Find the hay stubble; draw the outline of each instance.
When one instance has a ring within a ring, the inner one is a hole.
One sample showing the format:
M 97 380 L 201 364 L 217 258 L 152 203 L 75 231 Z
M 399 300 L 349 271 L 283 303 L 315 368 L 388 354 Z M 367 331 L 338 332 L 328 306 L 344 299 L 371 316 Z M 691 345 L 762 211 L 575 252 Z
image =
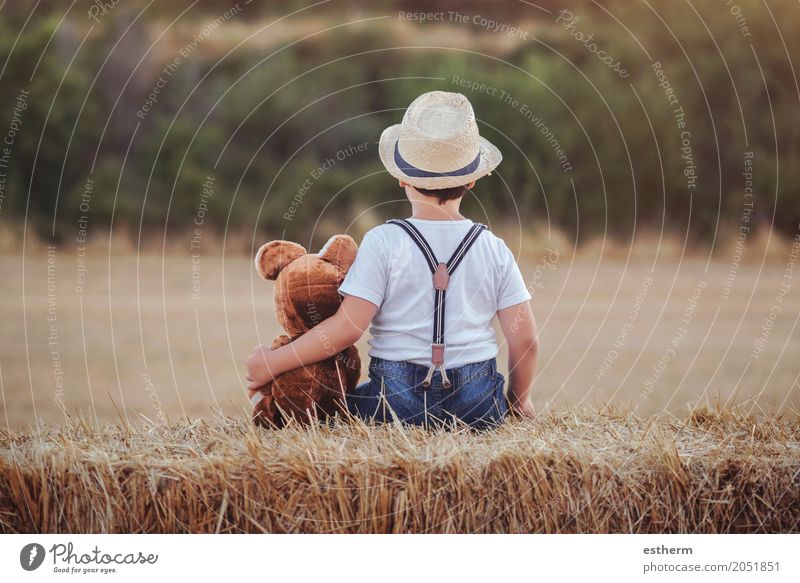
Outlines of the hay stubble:
M 229 418 L 178 422 L 165 426 L 92 425 L 80 420 L 41 435 L 3 431 L 0 437 L 0 528 L 5 532 L 307 532 L 323 533 L 424 532 L 797 532 L 800 519 L 800 424 L 796 416 L 750 416 L 741 411 L 702 409 L 681 420 L 668 416 L 640 419 L 625 411 L 547 413 L 532 420 L 513 420 L 493 432 L 475 433 L 467 430 L 431 432 L 394 425 L 374 427 L 352 422 L 312 428 L 292 427 L 279 431 L 255 430 L 243 420 Z

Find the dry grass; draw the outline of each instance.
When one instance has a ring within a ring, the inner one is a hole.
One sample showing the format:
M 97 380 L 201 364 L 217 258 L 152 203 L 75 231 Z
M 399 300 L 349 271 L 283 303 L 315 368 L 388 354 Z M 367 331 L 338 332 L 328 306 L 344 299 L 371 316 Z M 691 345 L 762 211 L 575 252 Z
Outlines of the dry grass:
M 800 523 L 800 421 L 796 415 L 752 417 L 741 410 L 702 409 L 682 421 L 668 415 L 641 420 L 628 412 L 553 413 L 528 421 L 513 420 L 494 432 L 478 434 L 467 431 L 433 432 L 396 426 L 370 427 L 358 423 L 263 432 L 238 419 L 185 421 L 164 426 L 94 426 L 81 420 L 39 435 L 4 431 L 0 434 L 0 526 L 4 532 L 565 532 L 798 532 Z

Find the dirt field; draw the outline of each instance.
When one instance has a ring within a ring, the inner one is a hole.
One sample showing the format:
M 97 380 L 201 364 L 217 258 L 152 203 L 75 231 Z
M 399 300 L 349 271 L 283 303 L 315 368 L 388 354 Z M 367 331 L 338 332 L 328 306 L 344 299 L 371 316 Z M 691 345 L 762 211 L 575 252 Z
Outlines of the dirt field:
M 73 249 L 58 250 L 54 255 L 14 256 L 0 256 L 0 389 L 0 425 L 18 429 L 41 423 L 64 423 L 59 400 L 71 415 L 81 413 L 90 420 L 154 420 L 211 416 L 214 408 L 236 415 L 247 407 L 242 381 L 242 362 L 256 343 L 269 343 L 278 332 L 272 312 L 272 285 L 257 278 L 247 258 L 202 257 L 196 264 L 190 256 L 121 256 L 93 255 L 82 264 Z M 768 264 L 691 261 L 641 261 L 628 265 L 624 261 L 529 254 L 522 269 L 535 295 L 534 308 L 541 330 L 542 353 L 534 400 L 540 410 L 621 404 L 644 416 L 663 411 L 678 413 L 698 402 L 740 403 L 752 411 L 797 409 L 799 403 L 800 339 L 796 326 L 800 311 L 800 283 L 785 277 L 785 259 Z M 366 365 L 366 338 L 359 345 Z

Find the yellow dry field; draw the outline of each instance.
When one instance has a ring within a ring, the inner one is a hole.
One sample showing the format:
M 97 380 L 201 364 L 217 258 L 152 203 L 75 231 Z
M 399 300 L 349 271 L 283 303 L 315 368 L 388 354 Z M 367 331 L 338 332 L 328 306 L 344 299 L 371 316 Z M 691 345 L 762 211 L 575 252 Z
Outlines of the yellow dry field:
M 258 279 L 248 258 L 137 255 L 88 256 L 80 273 L 74 251 L 58 250 L 50 256 L 45 253 L 0 256 L 0 389 L 0 425 L 20 430 L 38 423 L 62 424 L 65 414 L 85 416 L 89 421 L 142 420 L 142 416 L 155 422 L 182 417 L 213 417 L 215 408 L 232 415 L 249 408 L 242 385 L 243 361 L 256 343 L 269 343 L 280 331 L 272 311 L 272 283 Z M 542 352 L 533 401 L 540 410 L 591 407 L 612 403 L 632 408 L 640 416 L 666 411 L 678 414 L 697 403 L 743 404 L 749 410 L 796 410 L 799 402 L 800 338 L 796 330 L 800 306 L 800 272 L 787 271 L 785 257 L 769 264 L 663 260 L 656 263 L 545 255 L 526 258 L 521 268 L 534 295 L 534 311 L 540 326 Z M 366 336 L 359 344 L 365 369 L 368 362 Z M 501 367 L 505 368 L 505 348 L 499 335 Z

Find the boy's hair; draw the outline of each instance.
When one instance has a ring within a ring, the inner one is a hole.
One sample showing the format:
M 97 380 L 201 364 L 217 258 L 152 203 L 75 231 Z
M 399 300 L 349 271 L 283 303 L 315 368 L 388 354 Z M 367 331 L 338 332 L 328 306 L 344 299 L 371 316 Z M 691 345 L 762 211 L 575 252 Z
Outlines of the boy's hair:
M 467 190 L 467 185 L 453 187 L 440 189 L 426 189 L 414 186 L 414 189 L 420 193 L 427 196 L 432 196 L 438 198 L 438 204 L 440 205 L 449 200 L 454 200 L 463 196 Z

